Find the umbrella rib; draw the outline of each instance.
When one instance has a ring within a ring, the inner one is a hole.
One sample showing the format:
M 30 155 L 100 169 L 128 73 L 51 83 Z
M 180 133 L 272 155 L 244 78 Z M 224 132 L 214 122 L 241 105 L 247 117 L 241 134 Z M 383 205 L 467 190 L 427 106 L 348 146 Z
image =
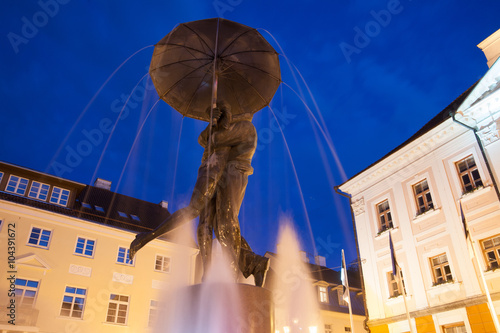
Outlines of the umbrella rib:
M 190 99 L 188 105 L 187 104 L 186 109 L 190 109 L 189 108 L 192 103 L 192 100 L 193 102 L 195 95 L 196 97 L 196 92 L 197 92 L 204 81 L 204 80 L 209 73 L 208 70 L 203 77 L 203 78 L 198 85 L 198 86 L 195 91 L 195 92 Z
M 175 62 L 167 64 L 162 65 L 153 69 L 153 71 L 156 70 L 167 67 L 173 65 L 177 65 L 181 63 L 192 61 L 208 60 L 208 63 L 203 64 L 203 66 L 208 64 L 211 63 L 212 60 L 209 58 L 202 58 L 198 59 L 192 59 L 182 60 Z
M 208 50 L 212 51 L 212 56 L 216 57 L 215 56 L 215 55 L 213 51 L 208 44 L 197 32 L 187 25 L 183 25 L 187 28 L 193 32 L 203 43 L 204 44 L 205 44 L 208 49 Z M 205 53 L 204 51 L 203 53 Z
M 158 44 L 156 45 L 174 46 L 175 46 L 183 48 L 190 50 L 196 51 L 205 55 L 210 56 L 208 57 L 213 57 L 213 54 L 208 53 L 202 50 L 200 50 L 196 48 L 181 44 L 166 42 L 168 43 Z M 164 50 L 162 53 L 170 51 L 170 50 L 166 49 L 168 50 Z
M 222 58 L 222 55 L 231 45 L 235 43 L 237 39 L 238 39 L 249 32 L 254 31 L 256 31 L 260 36 L 260 33 L 255 30 L 257 29 L 250 28 L 250 29 L 243 32 L 232 40 L 219 54 Z
M 253 89 L 260 98 L 264 101 L 266 106 L 269 104 L 269 103 L 252 84 L 243 76 L 237 72 L 235 72 L 233 73 L 239 76 L 243 79 L 243 81 L 247 83 L 251 89 Z
M 259 68 L 258 67 L 247 64 L 237 61 L 226 59 L 223 61 L 227 62 L 231 62 L 237 64 L 238 64 L 255 69 L 262 72 L 266 74 L 274 79 L 279 80 L 277 81 L 281 82 L 281 78 L 274 75 L 273 74 Z
M 195 72 L 204 66 L 208 65 L 206 64 L 200 66 L 196 68 L 195 68 L 190 72 L 176 82 L 172 85 L 171 85 L 169 89 L 163 93 L 160 97 L 162 99 L 175 87 L 183 80 L 188 76 L 193 73 Z

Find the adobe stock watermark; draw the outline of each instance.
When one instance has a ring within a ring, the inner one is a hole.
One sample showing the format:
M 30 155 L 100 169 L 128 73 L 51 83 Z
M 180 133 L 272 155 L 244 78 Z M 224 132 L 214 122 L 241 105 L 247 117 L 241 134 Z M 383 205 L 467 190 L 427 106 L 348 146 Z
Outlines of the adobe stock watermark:
M 40 29 L 46 26 L 52 18 L 53 18 L 59 13 L 60 5 L 68 4 L 71 0 L 39 0 L 37 3 L 40 9 L 33 14 L 30 19 L 24 15 L 21 19 L 21 26 L 19 34 L 11 31 L 6 35 L 16 55 L 20 51 L 19 46 L 27 44 L 31 40 L 36 37 Z
M 363 27 L 355 26 L 353 29 L 355 33 L 353 40 L 353 45 L 342 41 L 339 46 L 348 64 L 351 63 L 353 54 L 358 54 L 371 43 L 372 39 L 376 37 L 381 33 L 382 29 L 386 27 L 391 23 L 393 16 L 401 13 L 404 8 L 401 4 L 400 0 L 389 0 L 386 5 L 386 9 L 382 9 L 378 11 L 372 10 L 371 9 L 370 14 L 373 19 L 365 23 Z
M 243 1 L 244 0 L 213 0 L 212 4 L 216 12 L 218 17 L 223 18 L 224 18 L 224 14 L 229 11 L 229 13 L 233 11 L 235 7 L 239 6 Z
M 257 146 L 256 150 L 261 151 L 269 144 L 274 140 L 276 132 L 281 135 L 281 130 L 282 130 L 291 123 L 291 122 L 297 115 L 288 113 L 285 105 L 281 111 L 273 108 L 271 111 L 274 115 L 270 121 L 269 126 L 259 129 L 258 132 Z
M 111 118 L 105 117 L 98 122 L 96 127 L 89 129 L 83 129 L 80 133 L 83 138 L 75 145 L 66 145 L 63 150 L 65 154 L 63 163 L 56 161 L 52 162 L 50 166 L 55 175 L 60 177 L 67 173 L 71 173 L 77 167 L 82 163 L 84 158 L 89 156 L 94 150 L 105 142 L 105 138 L 112 132 L 114 122 Z M 130 115 L 130 111 L 136 109 L 144 99 L 147 91 L 155 91 L 154 85 L 149 84 L 150 80 L 143 80 L 142 84 L 136 87 L 130 96 L 123 93 L 117 99 L 113 100 L 110 106 L 111 112 L 118 114 L 122 112 L 118 121 L 122 121 Z

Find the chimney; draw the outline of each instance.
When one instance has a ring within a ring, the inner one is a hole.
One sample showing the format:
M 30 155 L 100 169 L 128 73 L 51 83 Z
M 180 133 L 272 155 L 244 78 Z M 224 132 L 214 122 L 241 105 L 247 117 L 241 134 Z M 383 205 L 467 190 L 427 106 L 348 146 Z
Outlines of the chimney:
M 321 266 L 326 267 L 326 258 L 323 256 L 317 255 L 314 257 L 315 263 L 315 264 Z
M 162 200 L 159 204 L 161 207 L 168 210 L 168 201 L 164 200 Z
M 94 187 L 100 188 L 108 190 L 110 190 L 111 186 L 111 181 L 106 180 L 99 178 L 97 178 L 94 183 Z
M 487 59 L 487 64 L 490 68 L 500 55 L 500 29 L 499 29 L 476 46 L 483 51 Z

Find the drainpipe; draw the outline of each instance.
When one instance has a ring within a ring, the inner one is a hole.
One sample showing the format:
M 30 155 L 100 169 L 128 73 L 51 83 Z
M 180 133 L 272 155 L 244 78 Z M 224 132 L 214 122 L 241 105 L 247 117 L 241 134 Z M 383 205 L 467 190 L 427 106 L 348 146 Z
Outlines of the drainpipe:
M 455 112 L 451 111 L 449 112 L 450 116 L 452 117 L 453 121 L 461 125 L 470 130 L 472 130 L 475 136 L 482 155 L 485 162 L 486 166 L 494 187 L 498 199 L 500 202 L 500 194 L 495 178 L 491 169 L 489 161 L 484 149 L 482 142 L 478 134 L 477 133 L 477 129 L 459 121 L 455 118 Z
M 349 203 L 351 212 L 351 217 L 353 226 L 356 248 L 358 263 L 363 294 L 363 300 L 365 311 L 365 319 L 363 323 L 365 331 L 371 332 L 370 328 L 369 328 L 367 323 L 369 319 L 368 310 L 366 299 L 366 296 L 363 271 L 360 255 L 356 227 L 355 223 L 354 214 L 352 207 L 352 199 L 351 195 L 343 192 L 339 188 L 339 186 L 334 186 L 335 192 L 340 195 L 349 199 Z

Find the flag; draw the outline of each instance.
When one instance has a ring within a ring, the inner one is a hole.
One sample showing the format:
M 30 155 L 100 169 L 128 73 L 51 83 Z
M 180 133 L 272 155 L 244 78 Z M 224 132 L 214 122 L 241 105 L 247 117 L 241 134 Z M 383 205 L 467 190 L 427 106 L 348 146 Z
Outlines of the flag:
M 463 212 L 463 210 L 462 206 L 461 201 L 459 203 L 461 219 L 462 221 L 465 233 L 465 235 L 466 239 L 469 235 L 467 226 L 465 216 Z
M 343 287 L 343 298 L 348 304 L 349 302 L 349 291 L 347 275 L 347 271 L 345 266 L 345 262 L 344 253 L 342 249 L 342 255 L 341 274 L 341 279 Z
M 392 268 L 392 273 L 394 276 L 395 278 L 397 275 L 397 262 L 396 260 L 394 248 L 391 235 L 391 233 L 389 230 L 389 242 L 391 258 Z

